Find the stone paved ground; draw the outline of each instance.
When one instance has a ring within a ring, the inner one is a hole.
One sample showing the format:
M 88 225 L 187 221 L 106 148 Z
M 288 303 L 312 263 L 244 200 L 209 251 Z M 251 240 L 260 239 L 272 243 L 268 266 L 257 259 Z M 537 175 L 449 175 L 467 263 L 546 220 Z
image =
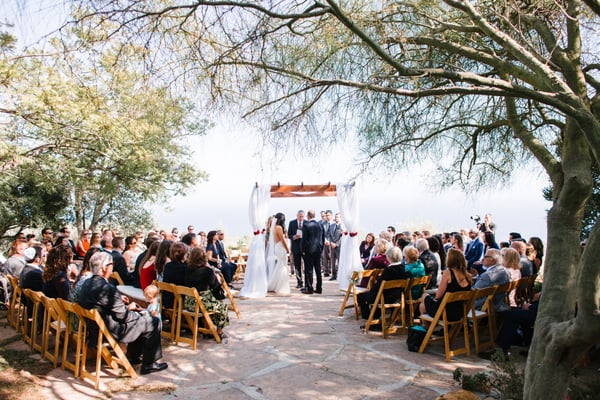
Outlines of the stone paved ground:
M 359 327 L 365 322 L 355 320 L 352 309 L 347 309 L 343 317 L 337 317 L 342 298 L 336 282 L 325 280 L 323 295 L 303 295 L 293 288 L 291 296 L 271 296 L 261 299 L 239 299 L 237 302 L 243 316 L 239 320 L 231 313 L 231 324 L 226 330 L 230 338 L 220 345 L 211 340 L 201 339 L 197 351 L 192 351 L 187 344 L 178 346 L 165 344 L 163 360 L 169 362 L 169 368 L 162 372 L 140 377 L 136 380 L 107 377 L 102 380 L 100 391 L 95 391 L 89 383 L 76 380 L 70 372 L 54 369 L 48 375 L 44 386 L 38 395 L 44 399 L 66 399 L 70 400 L 100 398 L 127 399 L 202 399 L 206 398 L 271 400 L 284 399 L 382 399 L 432 400 L 439 395 L 458 388 L 452 380 L 452 372 L 459 366 L 469 373 L 487 369 L 488 362 L 476 357 L 458 356 L 450 363 L 445 362 L 442 343 L 435 343 L 423 354 L 408 352 L 404 335 L 383 339 L 380 333 L 363 334 Z M 23 343 L 19 341 L 9 345 L 23 348 Z

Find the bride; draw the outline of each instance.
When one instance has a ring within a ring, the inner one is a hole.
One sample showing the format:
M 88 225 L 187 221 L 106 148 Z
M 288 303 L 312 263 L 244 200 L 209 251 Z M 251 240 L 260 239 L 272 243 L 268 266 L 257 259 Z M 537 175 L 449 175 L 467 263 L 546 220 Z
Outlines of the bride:
M 272 219 L 270 229 L 269 240 L 267 248 L 267 267 L 268 291 L 280 294 L 290 294 L 290 289 L 288 273 L 288 255 L 290 251 L 285 234 L 285 215 L 282 213 L 276 213 Z

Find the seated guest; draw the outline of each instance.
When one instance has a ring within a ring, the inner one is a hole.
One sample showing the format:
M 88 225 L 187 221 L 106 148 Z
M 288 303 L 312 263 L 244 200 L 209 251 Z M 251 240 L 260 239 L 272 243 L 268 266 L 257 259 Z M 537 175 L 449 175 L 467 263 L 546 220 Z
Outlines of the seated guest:
M 174 242 L 171 240 L 163 240 L 160 245 L 157 251 L 155 261 L 154 268 L 156 271 L 158 281 L 163 281 L 163 276 L 165 265 L 171 261 L 170 256 L 172 246 Z
M 360 243 L 359 248 L 360 255 L 363 268 L 366 269 L 366 266 L 371 256 L 371 253 L 374 246 L 374 233 L 368 233 L 365 237 L 365 239 Z
M 89 250 L 90 246 L 91 232 L 87 230 L 83 230 L 81 233 L 79 238 L 75 246 L 76 253 L 79 258 L 82 259 L 85 257 L 86 252 Z
M 147 260 L 146 255 L 150 247 L 154 242 L 159 241 L 158 233 L 151 231 L 147 236 L 142 246 L 145 247 L 138 256 L 135 262 L 135 272 L 139 276 L 141 281 L 141 266 L 143 265 L 142 261 Z M 148 284 L 145 285 L 144 286 L 140 280 L 140 285 L 143 290 Z M 137 243 L 139 251 L 141 249 L 139 246 L 141 242 L 138 241 Z M 154 256 L 157 255 L 155 251 Z
M 403 251 L 404 255 L 405 263 L 405 270 L 408 276 L 408 277 L 415 278 L 422 277 L 426 275 L 424 266 L 419 258 L 419 251 L 415 247 L 411 246 L 406 246 Z M 411 291 L 413 300 L 420 298 L 423 292 L 423 285 L 418 285 L 413 287 Z
M 126 298 L 122 297 L 114 286 L 109 283 L 108 279 L 112 273 L 112 256 L 105 252 L 97 252 L 90 259 L 93 276 L 85 281 L 81 288 L 78 304 L 86 309 L 96 309 L 103 319 L 110 332 L 118 342 L 127 345 L 127 357 L 133 364 L 142 363 L 141 374 L 148 374 L 166 369 L 169 364 L 157 362 L 162 357 L 160 323 L 159 319 L 146 313 L 140 313 L 141 307 L 133 302 L 126 304 Z M 94 327 L 89 327 L 93 335 Z
M 137 239 L 135 235 L 130 235 L 125 238 L 125 249 L 122 254 L 124 259 L 127 266 L 128 273 L 134 273 L 135 269 L 135 264 L 138 257 L 141 252 L 137 246 Z
M 43 287 L 42 271 L 43 271 L 42 267 L 40 264 L 43 257 L 43 248 L 39 245 L 35 245 L 29 248 L 25 251 L 25 261 L 27 262 L 25 266 L 22 270 L 19 279 L 19 286 L 23 289 L 30 289 L 34 291 L 42 291 Z M 24 296 L 22 297 L 26 306 L 28 317 L 32 317 L 32 310 L 31 303 L 28 297 Z
M 512 345 L 525 346 L 529 346 L 533 333 L 533 329 L 537 315 L 540 297 L 540 292 L 534 296 L 534 302 L 523 304 L 521 308 L 514 308 L 505 312 L 503 317 L 502 324 L 496 338 L 496 343 L 502 351 L 505 356 L 510 356 L 510 349 Z M 495 351 L 479 353 L 479 357 L 490 359 L 494 352 Z
M 141 259 L 139 266 L 139 276 L 141 289 L 143 290 L 154 281 L 157 277 L 155 266 L 156 255 L 161 242 L 155 239 L 150 245 L 147 251 L 142 255 L 140 255 Z
M 465 252 L 465 257 L 467 260 L 468 270 L 477 269 L 477 273 L 481 274 L 485 271 L 479 262 L 481 259 L 485 248 L 484 244 L 481 240 L 479 231 L 474 229 L 470 229 L 468 234 L 471 241 L 467 245 Z
M 518 253 L 515 249 L 511 248 L 502 248 L 503 263 L 510 277 L 510 281 L 517 281 L 521 279 L 521 268 L 520 257 Z M 516 289 L 513 289 L 509 294 L 510 307 L 516 307 L 517 305 L 515 295 L 516 297 Z
M 41 265 L 41 262 L 43 258 L 44 249 L 39 245 L 35 245 L 27 249 L 24 254 L 26 263 L 25 267 L 23 268 L 19 277 L 19 286 L 24 289 L 27 288 L 36 291 L 42 291 L 43 286 L 42 273 L 43 269 Z
M 358 301 L 363 319 L 368 319 L 369 317 L 371 306 L 375 300 L 379 291 L 381 284 L 381 282 L 386 281 L 404 279 L 410 278 L 410 275 L 406 273 L 404 266 L 402 263 L 402 251 L 397 247 L 390 247 L 385 254 L 389 264 L 383 271 L 377 282 L 372 287 L 370 291 L 361 293 L 358 296 Z M 399 289 L 392 289 L 384 291 L 384 298 L 387 303 L 392 303 L 400 300 L 403 291 L 400 287 Z
M 220 237 L 223 235 L 222 231 L 212 231 L 208 232 L 207 241 L 206 252 L 209 264 L 214 267 L 219 269 L 230 287 L 235 272 L 237 268 L 236 264 L 227 261 L 227 257 L 224 249 L 220 241 Z
M 122 254 L 125 248 L 124 238 L 119 236 L 114 236 L 111 242 L 112 246 L 113 266 L 114 271 L 118 272 L 118 273 L 123 281 L 124 285 L 134 286 L 132 287 L 140 288 L 139 276 L 133 272 L 129 272 L 128 266 L 126 261 Z
M 415 246 L 419 252 L 419 258 L 423 264 L 425 268 L 425 273 L 432 277 L 427 287 L 429 289 L 436 287 L 438 279 L 437 278 L 439 268 L 440 268 L 438 260 L 429 248 L 429 242 L 423 238 L 418 238 Z
M 221 283 L 213 270 L 208 264 L 206 253 L 203 248 L 195 247 L 191 251 L 187 265 L 187 269 L 185 273 L 185 286 L 196 288 L 208 312 L 211 313 L 210 317 L 218 332 L 221 337 L 228 337 L 223 331 L 223 328 L 229 325 L 228 308 L 227 304 L 216 297 L 214 293 L 218 293 L 220 298 Z M 187 310 L 194 311 L 196 304 L 193 298 L 186 296 L 184 301 L 184 305 Z
M 71 248 L 67 245 L 59 245 L 52 248 L 48 253 L 46 263 L 42 274 L 43 284 L 42 292 L 49 298 L 59 298 L 70 301 L 70 283 L 67 272 L 72 261 L 73 255 Z
M 510 276 L 505 267 L 501 265 L 503 258 L 499 250 L 491 248 L 485 253 L 483 260 L 482 265 L 485 270 L 483 274 L 479 275 L 472 289 L 477 289 L 490 287 L 507 283 L 510 281 Z M 498 293 L 494 295 L 493 302 L 495 312 L 501 312 L 505 311 L 510 307 L 504 302 L 505 293 Z M 485 301 L 485 297 L 483 297 L 475 300 L 475 308 L 480 311 Z
M 163 275 L 163 282 L 170 283 L 181 286 L 185 285 L 186 272 L 188 268 L 187 261 L 189 249 L 187 245 L 181 242 L 175 242 L 170 249 L 170 261 L 165 265 Z M 163 306 L 169 308 L 173 306 L 174 299 L 172 293 L 164 291 L 162 298 Z
M 432 316 L 436 314 L 446 292 L 451 293 L 461 291 L 467 291 L 471 290 L 472 282 L 472 278 L 467 269 L 467 263 L 463 253 L 459 250 L 452 248 L 448 251 L 448 256 L 446 261 L 447 269 L 443 272 L 439 287 L 435 295 L 423 294 L 419 308 L 422 315 L 426 313 Z M 463 305 L 459 302 L 449 303 L 446 309 L 449 321 L 456 321 L 462 319 Z
M 385 268 L 390 264 L 386 256 L 386 252 L 390 245 L 388 241 L 384 239 L 379 238 L 375 240 L 373 250 L 374 248 L 374 255 L 370 259 L 365 269 L 369 270 L 374 269 L 381 269 Z M 367 278 L 363 278 L 358 286 L 363 287 L 367 287 L 370 277 L 365 277 Z
M 520 257 L 521 271 L 521 276 L 524 277 L 531 276 L 533 273 L 533 265 L 531 261 L 527 258 L 526 254 L 526 244 L 519 240 L 512 242 L 510 247 L 514 249 L 518 252 Z

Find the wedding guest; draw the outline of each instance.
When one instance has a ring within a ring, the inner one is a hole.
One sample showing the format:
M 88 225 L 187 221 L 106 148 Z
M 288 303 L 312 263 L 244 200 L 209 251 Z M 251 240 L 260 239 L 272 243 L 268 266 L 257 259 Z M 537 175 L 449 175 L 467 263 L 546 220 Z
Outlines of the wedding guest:
M 363 268 L 365 268 L 370 258 L 374 244 L 375 239 L 373 233 L 367 233 L 364 240 L 360 243 L 359 248 L 360 255 Z
M 214 293 L 220 291 L 221 287 L 221 283 L 208 263 L 207 253 L 203 249 L 198 247 L 192 249 L 188 259 L 187 268 L 185 276 L 185 286 L 196 288 L 216 328 L 219 335 L 223 338 L 229 337 L 222 329 L 229 325 L 228 308 L 227 304 L 221 300 L 216 298 Z M 195 310 L 195 299 L 187 296 L 184 301 L 184 305 L 186 309 L 191 311 Z
M 67 245 L 59 245 L 52 248 L 52 249 L 48 254 L 42 277 L 44 283 L 42 291 L 47 297 L 54 298 L 61 298 L 68 301 L 70 300 L 70 282 L 67 273 L 73 257 L 72 249 Z
M 439 307 L 446 292 L 450 293 L 471 290 L 472 282 L 472 276 L 468 273 L 466 259 L 461 251 L 456 249 L 450 249 L 448 253 L 448 257 L 446 261 L 447 268 L 444 272 L 437 291 L 435 295 L 423 294 L 419 308 L 422 315 L 423 314 L 435 315 Z M 463 310 L 463 306 L 461 302 L 454 302 L 447 305 L 446 312 L 450 321 L 455 321 L 461 319 Z

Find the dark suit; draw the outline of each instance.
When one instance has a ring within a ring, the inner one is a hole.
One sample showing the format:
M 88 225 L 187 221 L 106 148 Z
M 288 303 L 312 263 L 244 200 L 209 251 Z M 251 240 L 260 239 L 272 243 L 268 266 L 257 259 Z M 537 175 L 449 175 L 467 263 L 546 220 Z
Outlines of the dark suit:
M 288 236 L 291 242 L 291 250 L 298 286 L 298 287 L 302 287 L 302 238 L 293 239 L 293 238 L 297 233 L 299 229 L 299 223 L 297 219 L 290 221 L 288 228 Z
M 135 359 L 142 355 L 144 365 L 152 364 L 162 357 L 160 325 L 160 320 L 148 314 L 143 315 L 138 312 L 128 310 L 121 298 L 120 294 L 114 286 L 105 280 L 102 276 L 94 275 L 83 283 L 78 299 L 78 304 L 87 309 L 96 309 L 102 317 L 108 329 L 118 342 L 127 344 L 127 356 L 131 359 Z M 90 326 L 91 335 L 97 335 L 97 329 Z
M 303 234 L 302 247 L 305 270 L 305 290 L 309 292 L 313 292 L 313 270 L 316 275 L 316 291 L 318 292 L 322 291 L 322 281 L 320 260 L 324 245 L 324 232 L 322 226 L 313 219 L 308 221 L 303 222 Z
M 141 287 L 139 277 L 140 276 L 134 273 L 129 273 L 125 259 L 119 251 L 113 250 L 111 254 L 113 258 L 113 271 L 118 272 L 123 281 L 124 285 L 135 286 L 133 287 L 139 288 Z

